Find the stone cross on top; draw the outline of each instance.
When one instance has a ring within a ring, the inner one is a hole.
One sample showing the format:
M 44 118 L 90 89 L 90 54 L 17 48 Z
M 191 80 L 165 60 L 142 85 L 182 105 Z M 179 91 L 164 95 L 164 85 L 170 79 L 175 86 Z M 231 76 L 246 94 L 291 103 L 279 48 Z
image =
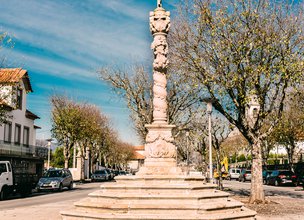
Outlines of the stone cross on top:
M 157 0 L 157 7 L 162 7 L 162 0 Z

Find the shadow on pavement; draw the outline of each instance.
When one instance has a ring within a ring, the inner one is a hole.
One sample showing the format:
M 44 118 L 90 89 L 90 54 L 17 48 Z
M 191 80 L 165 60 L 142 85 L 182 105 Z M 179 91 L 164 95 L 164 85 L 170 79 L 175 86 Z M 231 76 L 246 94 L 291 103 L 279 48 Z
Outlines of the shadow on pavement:
M 284 196 L 292 198 L 295 198 L 304 199 L 304 194 L 297 193 L 297 191 L 292 192 L 290 191 L 280 191 L 278 186 L 278 188 L 274 190 L 264 188 L 265 196 Z M 249 196 L 250 194 L 250 189 L 232 189 L 228 187 L 228 188 L 223 189 L 226 191 L 229 191 L 231 194 L 241 196 Z M 302 191 L 303 193 L 303 190 Z

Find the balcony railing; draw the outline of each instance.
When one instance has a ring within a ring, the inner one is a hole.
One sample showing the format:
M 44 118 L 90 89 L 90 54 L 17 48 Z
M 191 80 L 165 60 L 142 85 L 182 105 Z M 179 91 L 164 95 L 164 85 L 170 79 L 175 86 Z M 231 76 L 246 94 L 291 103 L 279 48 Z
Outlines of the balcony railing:
M 17 144 L 9 142 L 6 142 L 2 140 L 0 140 L 0 156 L 12 156 L 16 157 L 17 156 L 29 158 L 46 159 L 47 159 L 48 153 L 48 149 L 45 147 L 29 145 Z

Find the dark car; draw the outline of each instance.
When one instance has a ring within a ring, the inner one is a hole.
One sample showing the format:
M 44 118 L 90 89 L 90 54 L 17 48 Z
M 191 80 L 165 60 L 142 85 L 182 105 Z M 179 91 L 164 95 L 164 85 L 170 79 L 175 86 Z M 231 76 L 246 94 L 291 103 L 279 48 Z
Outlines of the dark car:
M 239 179 L 238 179 L 240 182 L 251 181 L 251 170 L 249 170 L 243 169 L 240 174 L 239 177 Z
M 91 179 L 92 182 L 99 181 L 105 181 L 109 180 L 110 176 L 110 175 L 107 171 L 106 169 L 101 169 L 103 170 L 97 170 L 92 174 Z
M 54 190 L 63 191 L 61 190 L 65 187 L 68 187 L 69 189 L 73 189 L 73 180 L 71 172 L 67 169 L 50 169 L 48 170 L 47 170 L 39 180 L 39 181 L 37 185 L 37 191 L 48 190 Z
M 263 184 L 268 184 L 268 177 L 271 175 L 272 171 L 268 170 L 263 170 L 262 174 L 263 178 Z
M 302 184 L 302 185 L 304 189 L 304 170 L 299 170 L 297 171 L 296 172 L 296 179 L 295 184 L 296 186 Z
M 267 179 L 268 186 L 269 185 L 273 185 L 277 186 L 284 185 L 295 185 L 296 180 L 296 176 L 292 171 L 284 170 L 274 170 Z
M 113 180 L 115 176 L 114 171 L 111 169 L 107 168 L 106 171 L 108 172 L 109 176 L 109 180 Z
M 115 170 L 113 171 L 115 176 L 118 176 L 119 174 L 119 170 Z

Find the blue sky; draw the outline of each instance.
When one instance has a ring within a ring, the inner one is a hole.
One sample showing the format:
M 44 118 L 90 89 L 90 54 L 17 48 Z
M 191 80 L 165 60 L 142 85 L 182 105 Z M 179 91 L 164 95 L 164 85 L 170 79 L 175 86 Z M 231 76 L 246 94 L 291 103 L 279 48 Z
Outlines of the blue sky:
M 125 66 L 135 62 L 152 62 L 152 53 L 150 49 L 152 38 L 149 31 L 149 14 L 156 6 L 156 0 L 22 0 L 0 0 L 0 32 L 7 32 L 13 39 L 14 45 L 12 49 L 2 49 L 1 54 L 7 58 L 7 64 L 11 67 L 21 67 L 28 70 L 34 92 L 28 95 L 27 108 L 42 118 L 35 123 L 43 128 L 37 131 L 37 138 L 49 138 L 51 125 L 49 99 L 54 94 L 63 94 L 80 101 L 85 101 L 99 106 L 104 113 L 110 117 L 114 126 L 118 131 L 123 140 L 135 144 L 139 143 L 132 129 L 132 125 L 128 117 L 129 113 L 124 101 L 113 93 L 110 88 L 98 79 L 96 72 L 98 68 L 106 65 Z M 163 7 L 168 10 L 174 15 L 174 5 L 178 0 L 163 0 Z

